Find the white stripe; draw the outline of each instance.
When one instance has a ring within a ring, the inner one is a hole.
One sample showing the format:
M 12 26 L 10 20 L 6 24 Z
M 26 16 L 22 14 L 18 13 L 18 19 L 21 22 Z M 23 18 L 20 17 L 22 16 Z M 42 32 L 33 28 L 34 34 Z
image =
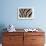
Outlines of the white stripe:
M 0 46 L 2 46 L 2 44 L 0 44 Z

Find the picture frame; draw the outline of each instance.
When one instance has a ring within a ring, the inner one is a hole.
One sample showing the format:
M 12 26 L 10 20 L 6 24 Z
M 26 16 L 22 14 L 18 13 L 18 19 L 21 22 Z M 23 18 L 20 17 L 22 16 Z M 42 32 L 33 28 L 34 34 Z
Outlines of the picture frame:
M 34 17 L 34 8 L 30 7 L 19 7 L 18 10 L 18 19 L 33 19 Z

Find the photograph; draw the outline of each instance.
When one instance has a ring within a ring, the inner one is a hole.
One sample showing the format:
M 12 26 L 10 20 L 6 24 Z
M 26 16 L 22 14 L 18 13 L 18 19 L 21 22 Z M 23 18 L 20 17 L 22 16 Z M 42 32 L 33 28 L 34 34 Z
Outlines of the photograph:
M 34 16 L 34 9 L 30 7 L 21 7 L 19 8 L 18 9 L 18 19 L 32 19 Z
M 46 46 L 46 0 L 0 0 L 0 46 Z

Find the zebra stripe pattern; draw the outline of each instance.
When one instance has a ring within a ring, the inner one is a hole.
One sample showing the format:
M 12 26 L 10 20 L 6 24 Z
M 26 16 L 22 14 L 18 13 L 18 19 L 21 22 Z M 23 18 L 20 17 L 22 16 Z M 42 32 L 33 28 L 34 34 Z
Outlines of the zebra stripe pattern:
M 19 17 L 31 17 L 32 15 L 32 9 L 19 9 Z

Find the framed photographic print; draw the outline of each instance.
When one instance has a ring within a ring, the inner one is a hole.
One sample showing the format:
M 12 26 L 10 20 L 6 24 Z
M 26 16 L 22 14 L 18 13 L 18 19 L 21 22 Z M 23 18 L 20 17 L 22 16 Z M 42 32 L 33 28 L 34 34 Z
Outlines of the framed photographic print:
M 19 7 L 18 10 L 18 19 L 33 19 L 34 17 L 34 8 L 30 7 Z

